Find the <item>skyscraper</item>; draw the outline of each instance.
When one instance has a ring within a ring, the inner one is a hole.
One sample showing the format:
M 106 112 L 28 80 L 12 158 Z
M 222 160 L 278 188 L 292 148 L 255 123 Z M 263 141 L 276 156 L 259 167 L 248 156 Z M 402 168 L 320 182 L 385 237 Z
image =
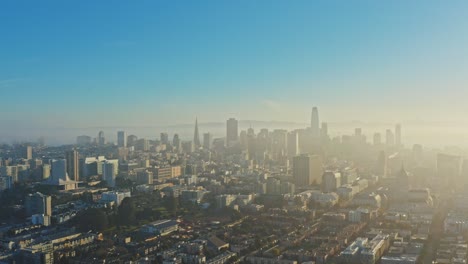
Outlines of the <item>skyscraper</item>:
M 106 161 L 102 164 L 103 177 L 103 181 L 104 179 L 106 181 L 108 186 L 111 187 L 115 187 L 115 179 L 116 177 L 115 170 L 114 166 L 116 165 L 112 162 Z
M 168 133 L 162 132 L 164 133 L 160 133 L 160 140 L 161 144 L 168 144 L 169 142 L 169 137 Z
M 401 145 L 401 125 L 399 124 L 398 123 L 395 127 L 395 142 L 396 146 L 400 147 Z
M 51 173 L 50 181 L 55 184 L 57 184 L 61 182 L 62 181 L 69 181 L 69 178 L 67 174 L 66 163 L 66 159 L 59 159 L 57 160 L 52 160 Z
M 327 139 L 328 137 L 328 123 L 324 122 L 322 122 L 321 127 L 321 135 L 322 139 Z
M 279 159 L 280 156 L 287 153 L 287 131 L 285 130 L 279 129 L 275 129 L 271 134 L 271 141 L 270 150 L 272 155 L 275 160 Z
M 79 155 L 77 151 L 75 150 L 70 150 L 72 151 L 68 151 L 65 153 L 66 163 L 66 170 L 68 174 L 69 177 L 73 180 L 78 181 L 79 179 Z
M 381 145 L 381 134 L 379 133 L 375 133 L 373 137 L 373 144 L 376 146 Z
M 227 128 L 226 143 L 228 147 L 231 146 L 233 146 L 238 140 L 238 122 L 235 118 L 231 118 L 227 120 Z
M 32 159 L 32 146 L 27 145 L 27 146 L 24 147 L 24 153 L 25 151 L 24 155 L 25 159 L 29 160 Z
M 127 147 L 127 136 L 125 131 L 118 131 L 117 134 L 117 143 L 118 147 Z
M 362 135 L 362 129 L 360 128 L 355 128 L 355 136 L 357 137 L 361 137 Z
M 393 146 L 395 143 L 394 135 L 391 129 L 387 129 L 386 132 L 386 144 L 389 146 Z
M 105 140 L 104 132 L 102 131 L 101 130 L 98 134 L 98 139 L 97 141 L 99 142 L 97 142 L 99 146 L 101 146 L 105 145 L 106 141 Z
M 206 149 L 211 149 L 212 137 L 210 133 L 204 133 L 203 136 L 203 147 Z
M 32 215 L 39 214 L 47 216 L 51 216 L 52 214 L 51 200 L 51 196 L 45 195 L 41 193 L 37 192 L 37 193 L 27 195 L 25 201 L 25 206 L 27 214 L 28 215 Z
M 127 137 L 126 146 L 131 147 L 131 146 L 135 146 L 137 142 L 138 138 L 136 135 L 130 135 L 128 136 Z
M 323 173 L 322 180 L 322 191 L 327 193 L 330 192 L 336 191 L 337 188 L 340 187 L 341 183 L 341 175 L 339 172 L 327 171 Z
M 196 117 L 195 125 L 194 134 L 194 145 L 195 149 L 199 149 L 201 145 L 200 140 L 198 126 L 198 122 Z
M 173 139 L 173 143 L 172 143 L 174 148 L 175 148 L 179 151 L 181 151 L 181 141 L 178 134 L 174 134 Z
M 308 155 L 304 154 L 299 156 L 294 157 L 293 162 L 293 175 L 295 182 L 296 186 L 300 187 L 301 186 L 308 186 L 312 184 L 320 184 L 322 179 L 323 171 L 323 167 L 321 158 L 317 155 Z
M 311 127 L 312 135 L 317 138 L 317 137 L 321 136 L 320 135 L 319 119 L 318 108 L 317 107 L 313 107 L 311 117 Z

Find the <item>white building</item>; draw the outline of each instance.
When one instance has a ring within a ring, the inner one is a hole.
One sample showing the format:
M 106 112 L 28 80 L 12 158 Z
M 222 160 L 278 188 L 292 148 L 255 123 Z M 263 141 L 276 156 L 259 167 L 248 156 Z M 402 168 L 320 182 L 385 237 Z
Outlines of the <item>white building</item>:
M 52 160 L 51 169 L 51 176 L 47 179 L 46 184 L 58 186 L 60 189 L 67 190 L 72 190 L 77 188 L 78 182 L 74 181 L 71 180 L 68 175 L 66 169 L 66 159 L 59 159 L 57 160 Z
M 141 231 L 145 233 L 157 234 L 163 236 L 169 234 L 178 230 L 178 223 L 174 220 L 160 220 L 146 225 L 141 228 Z
M 352 264 L 356 263 L 371 264 L 375 264 L 382 256 L 389 247 L 390 245 L 390 240 L 388 235 L 379 234 L 371 240 L 367 238 L 358 238 L 352 243 L 343 251 L 339 255 L 340 259 L 340 263 L 348 263 Z

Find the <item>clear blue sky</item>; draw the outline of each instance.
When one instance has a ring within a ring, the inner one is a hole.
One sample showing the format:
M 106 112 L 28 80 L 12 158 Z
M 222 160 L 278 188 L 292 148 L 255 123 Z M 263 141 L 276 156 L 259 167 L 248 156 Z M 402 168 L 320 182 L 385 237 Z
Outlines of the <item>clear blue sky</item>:
M 307 122 L 312 105 L 320 106 L 321 117 L 332 121 L 353 120 L 373 121 L 428 120 L 445 120 L 466 121 L 468 109 L 468 1 L 329 1 L 278 1 L 272 0 L 204 1 L 98 1 L 90 0 L 62 1 L 39 1 L 5 0 L 0 2 L 0 89 L 1 93 L 0 120 L 14 126 L 26 123 L 32 126 L 72 126 L 168 124 L 192 122 L 197 115 L 200 122 L 222 121 L 231 116 L 245 119 Z

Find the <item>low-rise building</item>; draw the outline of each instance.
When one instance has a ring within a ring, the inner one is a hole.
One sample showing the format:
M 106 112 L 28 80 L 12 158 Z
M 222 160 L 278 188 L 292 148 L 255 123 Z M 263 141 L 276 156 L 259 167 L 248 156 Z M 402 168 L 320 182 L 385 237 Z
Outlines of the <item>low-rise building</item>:
M 141 231 L 145 233 L 149 233 L 163 236 L 169 234 L 178 230 L 178 225 L 177 221 L 173 220 L 160 220 L 146 225 L 141 228 Z

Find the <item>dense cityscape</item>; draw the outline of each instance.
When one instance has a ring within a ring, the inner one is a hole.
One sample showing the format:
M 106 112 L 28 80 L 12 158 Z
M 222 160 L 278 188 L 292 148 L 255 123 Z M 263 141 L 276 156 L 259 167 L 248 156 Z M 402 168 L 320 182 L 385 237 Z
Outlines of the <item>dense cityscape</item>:
M 250 263 L 254 264 L 275 263 L 293 264 L 300 263 L 467 263 L 468 197 L 465 186 L 468 175 L 468 161 L 455 150 L 438 152 L 419 145 L 405 146 L 402 140 L 403 127 L 399 124 L 386 130 L 384 135 L 376 131 L 369 140 L 361 128 L 356 128 L 354 134 L 330 138 L 326 121 L 320 124 L 318 109 L 313 107 L 310 126 L 292 131 L 249 128 L 245 131 L 238 131 L 238 120 L 231 118 L 226 120 L 226 137 L 213 138 L 209 131 L 200 131 L 195 119 L 193 137 L 189 140 L 164 133 L 149 139 L 116 131 L 117 142 L 108 142 L 103 132 L 96 133 L 96 137 L 80 134 L 73 145 L 48 146 L 42 137 L 36 142 L 0 145 L 0 161 L 0 263 Z
M 137 0 L 0 0 L 0 264 L 455 264 L 468 264 L 468 0 L 410 0 L 372 1 L 366 0 L 232 0 Z

